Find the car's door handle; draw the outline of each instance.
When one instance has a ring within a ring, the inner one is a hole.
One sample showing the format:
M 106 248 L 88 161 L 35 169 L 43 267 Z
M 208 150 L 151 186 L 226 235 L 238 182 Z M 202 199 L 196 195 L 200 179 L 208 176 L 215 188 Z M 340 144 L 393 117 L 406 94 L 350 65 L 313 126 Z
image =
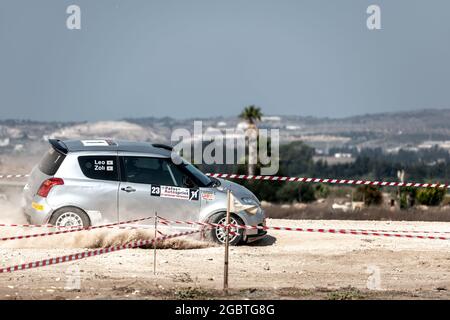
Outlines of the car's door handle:
M 125 187 L 127 188 L 121 188 L 121 190 L 129 193 L 130 192 L 134 192 L 137 190 L 129 186 Z

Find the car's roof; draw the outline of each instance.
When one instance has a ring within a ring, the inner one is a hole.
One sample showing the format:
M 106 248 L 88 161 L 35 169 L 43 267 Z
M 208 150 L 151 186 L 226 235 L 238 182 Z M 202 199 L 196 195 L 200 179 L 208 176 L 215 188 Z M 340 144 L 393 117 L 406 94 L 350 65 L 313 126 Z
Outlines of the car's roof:
M 158 154 L 158 155 L 170 157 L 171 153 L 171 147 L 161 144 L 153 144 L 149 142 L 139 142 L 111 139 L 97 139 L 75 140 L 60 140 L 52 139 L 48 141 L 56 149 L 64 153 L 90 151 L 118 151 L 122 152 L 145 153 Z

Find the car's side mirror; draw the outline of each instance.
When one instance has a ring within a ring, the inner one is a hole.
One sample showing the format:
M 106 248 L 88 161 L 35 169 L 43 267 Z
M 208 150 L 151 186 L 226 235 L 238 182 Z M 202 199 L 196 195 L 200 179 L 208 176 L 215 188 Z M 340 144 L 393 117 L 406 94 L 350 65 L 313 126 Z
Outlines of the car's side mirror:
M 191 178 L 187 176 L 183 176 L 183 185 L 188 188 L 192 188 L 196 187 L 195 183 L 193 182 Z

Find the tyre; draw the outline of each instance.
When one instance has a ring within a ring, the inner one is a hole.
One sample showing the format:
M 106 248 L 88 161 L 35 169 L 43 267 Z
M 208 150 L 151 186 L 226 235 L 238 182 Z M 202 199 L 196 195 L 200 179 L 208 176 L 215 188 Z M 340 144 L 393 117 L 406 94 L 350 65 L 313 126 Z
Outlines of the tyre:
M 82 210 L 78 208 L 74 207 L 65 207 L 55 211 L 50 220 L 49 224 L 60 227 L 90 227 L 90 220 L 86 213 Z
M 209 231 L 209 238 L 216 242 L 220 244 L 225 244 L 226 238 L 226 232 L 224 228 L 214 228 Z M 236 234 L 234 235 L 229 235 L 229 245 L 237 245 L 242 242 L 243 242 L 244 238 L 244 234 L 245 230 L 240 228 L 230 228 L 230 230 Z M 209 221 L 212 223 L 226 225 L 226 213 L 221 213 L 212 217 Z M 244 222 L 237 216 L 231 213 L 230 218 L 230 224 L 244 225 Z

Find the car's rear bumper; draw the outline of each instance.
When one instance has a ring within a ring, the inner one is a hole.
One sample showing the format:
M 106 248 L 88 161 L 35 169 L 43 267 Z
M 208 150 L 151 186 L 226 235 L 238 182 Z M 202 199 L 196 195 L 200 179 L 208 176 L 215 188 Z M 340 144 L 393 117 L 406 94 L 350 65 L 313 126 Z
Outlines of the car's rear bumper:
M 22 210 L 28 222 L 29 223 L 38 225 L 43 224 L 47 224 L 52 212 L 52 208 L 50 207 L 45 199 L 39 197 L 35 197 L 31 202 L 27 202 L 23 205 Z

